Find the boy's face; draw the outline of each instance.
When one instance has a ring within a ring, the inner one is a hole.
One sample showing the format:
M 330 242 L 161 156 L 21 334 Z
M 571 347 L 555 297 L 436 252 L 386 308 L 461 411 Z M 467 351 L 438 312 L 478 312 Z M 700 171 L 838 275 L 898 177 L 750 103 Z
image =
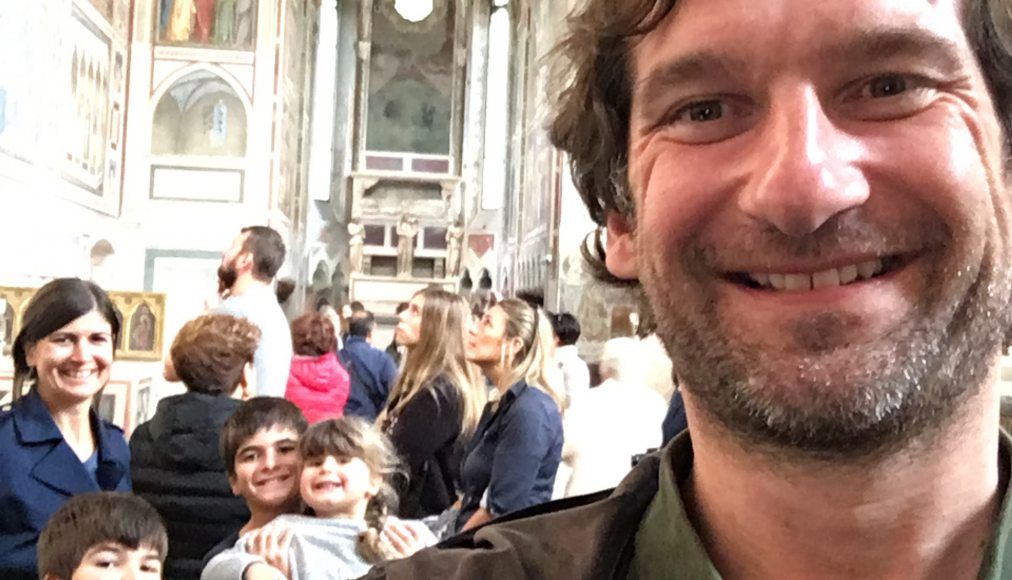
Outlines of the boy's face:
M 300 460 L 298 450 L 299 435 L 294 429 L 278 426 L 268 429 L 261 429 L 240 446 L 235 457 L 235 475 L 229 478 L 233 493 L 244 498 L 250 505 L 266 509 L 282 509 L 297 498 L 297 482 Z
M 162 580 L 162 557 L 156 550 L 142 545 L 136 549 L 131 549 L 120 544 L 109 543 L 96 546 L 88 550 L 69 580 Z M 46 580 L 51 579 L 48 575 Z

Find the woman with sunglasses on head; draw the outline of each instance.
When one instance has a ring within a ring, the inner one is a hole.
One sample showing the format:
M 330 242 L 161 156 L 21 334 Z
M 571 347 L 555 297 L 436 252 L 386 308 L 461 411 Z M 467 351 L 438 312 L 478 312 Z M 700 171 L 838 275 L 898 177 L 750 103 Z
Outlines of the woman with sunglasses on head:
M 0 530 L 0 579 L 13 580 L 37 579 L 35 544 L 49 517 L 74 494 L 98 491 L 131 491 L 129 451 L 122 430 L 99 419 L 92 402 L 108 382 L 121 323 L 107 294 L 93 282 L 69 278 L 53 280 L 38 290 L 24 312 L 22 327 L 13 344 L 14 373 L 12 409 L 0 414 Z
M 468 359 L 477 364 L 495 388 L 494 400 L 486 406 L 461 468 L 462 496 L 457 524 L 458 531 L 470 530 L 500 516 L 550 500 L 563 446 L 561 410 L 562 401 L 559 372 L 554 357 L 552 329 L 544 313 L 521 300 L 510 299 L 500 302 L 486 313 L 472 331 L 468 346 Z

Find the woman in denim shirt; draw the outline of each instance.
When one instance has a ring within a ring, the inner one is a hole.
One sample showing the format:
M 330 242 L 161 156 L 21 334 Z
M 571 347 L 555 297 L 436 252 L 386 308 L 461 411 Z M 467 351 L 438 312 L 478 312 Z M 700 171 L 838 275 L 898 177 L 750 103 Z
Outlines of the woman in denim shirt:
M 462 497 L 457 526 L 462 531 L 477 527 L 499 516 L 550 500 L 563 444 L 560 379 L 555 361 L 551 326 L 543 313 L 522 301 L 510 299 L 500 303 L 486 313 L 471 334 L 468 346 L 468 358 L 479 366 L 486 377 L 495 388 L 491 402 L 486 407 L 462 464 Z

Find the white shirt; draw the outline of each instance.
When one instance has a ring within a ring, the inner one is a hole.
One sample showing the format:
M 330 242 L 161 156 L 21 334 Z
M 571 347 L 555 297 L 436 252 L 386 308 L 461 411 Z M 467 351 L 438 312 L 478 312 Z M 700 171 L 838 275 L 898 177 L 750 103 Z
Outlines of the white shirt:
M 631 470 L 632 457 L 660 447 L 662 443 L 662 424 L 668 408 L 662 396 L 645 386 L 622 383 L 610 379 L 586 393 L 570 407 L 564 419 L 564 444 L 562 460 L 572 471 L 566 486 L 565 497 L 590 493 L 615 487 Z
M 587 365 L 579 355 L 576 345 L 559 346 L 556 350 L 556 360 L 563 377 L 564 392 L 565 399 L 564 403 L 567 410 L 573 402 L 585 395 L 590 389 L 590 373 Z

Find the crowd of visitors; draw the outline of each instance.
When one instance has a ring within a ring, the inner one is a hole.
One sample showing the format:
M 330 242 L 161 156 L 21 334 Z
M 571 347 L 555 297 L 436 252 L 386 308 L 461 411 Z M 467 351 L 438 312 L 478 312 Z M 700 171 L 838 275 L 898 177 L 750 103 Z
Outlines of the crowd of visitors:
M 407 555 L 449 536 L 475 528 L 501 516 L 551 500 L 561 461 L 570 474 L 562 496 L 612 487 L 631 467 L 633 457 L 658 446 L 665 402 L 642 383 L 642 365 L 622 363 L 640 341 L 629 338 L 622 356 L 609 356 L 621 343 L 610 345 L 601 366 L 606 382 L 591 390 L 588 367 L 575 350 L 581 327 L 572 314 L 551 314 L 521 299 L 487 300 L 482 310 L 460 295 L 436 287 L 422 289 L 398 308 L 393 343 L 385 351 L 372 345 L 377 318 L 360 304 L 337 310 L 325 304 L 285 325 L 289 339 L 280 353 L 274 351 L 277 302 L 254 301 L 278 268 L 276 239 L 270 228 L 246 228 L 223 256 L 219 294 L 225 301 L 181 327 L 166 358 L 166 376 L 181 383 L 185 392 L 160 400 L 152 419 L 135 427 L 128 447 L 120 430 L 98 418 L 92 402 L 109 379 L 120 322 L 105 292 L 92 282 L 59 278 L 41 289 L 28 307 L 15 344 L 16 403 L 0 416 L 0 459 L 11 468 L 0 473 L 0 576 L 18 580 L 35 576 L 37 570 L 92 565 L 88 550 L 103 542 L 143 560 L 152 578 L 213 580 L 329 577 L 320 570 L 342 570 L 340 578 L 364 574 L 376 561 Z M 69 561 L 53 563 L 70 517 L 94 518 L 95 505 L 137 520 L 126 537 L 115 536 L 117 527 L 100 527 Z M 607 457 L 590 452 L 600 444 L 602 431 L 592 427 L 595 413 L 621 415 L 632 428 L 623 445 L 611 440 Z M 277 366 L 285 366 L 289 375 L 278 390 Z M 132 491 L 136 497 L 87 492 Z

